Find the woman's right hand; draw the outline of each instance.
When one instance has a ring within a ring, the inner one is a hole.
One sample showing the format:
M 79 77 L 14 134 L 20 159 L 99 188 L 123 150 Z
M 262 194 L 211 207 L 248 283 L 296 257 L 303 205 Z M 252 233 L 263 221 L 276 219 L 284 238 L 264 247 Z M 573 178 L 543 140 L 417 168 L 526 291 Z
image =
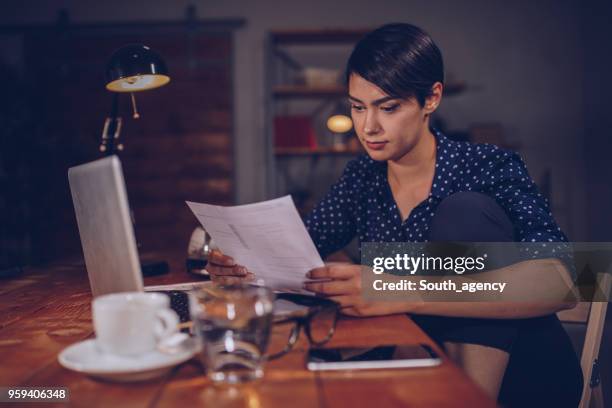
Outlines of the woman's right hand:
M 208 256 L 208 262 L 206 269 L 210 275 L 213 282 L 224 284 L 233 284 L 248 281 L 253 279 L 254 275 L 247 270 L 247 268 L 241 265 L 237 265 L 234 260 L 217 249 L 213 249 Z

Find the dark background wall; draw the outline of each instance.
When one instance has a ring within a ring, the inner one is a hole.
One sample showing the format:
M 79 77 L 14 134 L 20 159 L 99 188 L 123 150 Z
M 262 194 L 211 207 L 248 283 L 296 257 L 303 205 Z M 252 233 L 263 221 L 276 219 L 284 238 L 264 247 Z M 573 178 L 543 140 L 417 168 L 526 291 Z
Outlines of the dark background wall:
M 129 94 L 120 95 L 120 115 L 123 119 L 121 142 L 126 146 L 121 156 L 139 243 L 144 250 L 184 247 L 195 223 L 193 215 L 185 205 L 185 199 L 231 205 L 234 201 L 232 59 L 232 31 L 229 24 L 203 28 L 197 25 L 155 24 L 111 24 L 88 26 L 63 21 L 59 24 L 7 28 L 3 35 L 5 40 L 11 40 L 20 53 L 19 64 L 2 63 L 0 122 L 3 128 L 0 155 L 1 181 L 0 214 L 2 254 L 0 264 L 5 267 L 17 264 L 45 262 L 79 254 L 80 245 L 67 178 L 67 168 L 102 156 L 98 149 L 105 117 L 110 113 L 112 95 L 105 90 L 104 67 L 113 51 L 122 45 L 135 42 L 147 44 L 164 56 L 171 68 L 173 80 L 166 86 L 154 91 L 135 94 L 141 116 L 140 120 L 133 120 Z
M 612 167 L 612 107 L 609 99 L 612 94 L 612 82 L 609 77 L 612 70 L 612 46 L 609 41 L 612 37 L 612 17 L 610 2 L 597 1 L 584 8 L 581 18 L 583 38 L 581 42 L 583 55 L 584 101 L 584 130 L 583 137 L 585 148 L 587 175 L 585 182 L 587 186 L 588 212 L 588 239 L 595 241 L 608 241 L 612 240 Z
M 408 21 L 421 26 L 431 33 L 443 51 L 449 75 L 468 84 L 466 92 L 444 100 L 439 113 L 450 130 L 464 130 L 477 123 L 496 123 L 501 125 L 507 138 L 518 146 L 535 180 L 540 183 L 549 177 L 553 213 L 572 240 L 605 239 L 611 235 L 611 221 L 607 211 L 612 201 L 609 179 L 608 153 L 610 148 L 608 106 L 610 61 L 608 41 L 610 37 L 609 6 L 603 1 L 580 2 L 543 0 L 538 2 L 442 1 L 425 2 L 384 0 L 374 4 L 365 1 L 305 2 L 294 0 L 285 2 L 232 0 L 222 2 L 200 1 L 96 2 L 92 1 L 68 2 L 56 0 L 23 2 L 10 0 L 0 3 L 0 25 L 53 24 L 61 7 L 68 12 L 70 21 L 74 24 L 167 21 L 185 21 L 187 6 L 195 4 L 199 18 L 211 19 L 244 18 L 247 24 L 235 32 L 231 58 L 234 63 L 231 67 L 233 111 L 231 122 L 235 138 L 233 172 L 235 177 L 233 201 L 239 203 L 257 201 L 268 197 L 269 192 L 265 169 L 268 161 L 265 145 L 265 78 L 267 66 L 264 44 L 269 30 L 292 28 L 339 28 L 372 27 L 391 21 Z M 18 67 L 24 59 L 22 44 L 9 36 L 0 36 L 3 59 Z M 105 113 L 98 107 L 90 109 L 92 128 L 97 128 Z M 197 89 L 205 96 L 210 85 L 201 83 Z M 129 142 L 138 143 L 138 139 L 130 134 Z

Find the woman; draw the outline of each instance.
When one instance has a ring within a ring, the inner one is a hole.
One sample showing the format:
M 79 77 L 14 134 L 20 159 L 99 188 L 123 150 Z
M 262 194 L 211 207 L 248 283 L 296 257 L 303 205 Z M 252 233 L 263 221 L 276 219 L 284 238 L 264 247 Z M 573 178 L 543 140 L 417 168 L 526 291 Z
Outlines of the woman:
M 419 28 L 408 24 L 390 24 L 371 32 L 357 44 L 349 59 L 346 74 L 352 118 L 357 135 L 367 154 L 349 163 L 340 179 L 304 221 L 322 257 L 342 248 L 356 235 L 363 242 L 487 241 L 550 242 L 566 241 L 518 155 L 493 146 L 454 142 L 430 127 L 431 114 L 440 106 L 444 85 L 444 73 L 441 53 L 430 37 Z M 546 292 L 551 301 L 514 303 L 456 302 L 367 302 L 361 295 L 361 270 L 359 265 L 335 264 L 310 271 L 308 278 L 328 281 L 306 283 L 306 289 L 340 302 L 344 314 L 362 316 L 408 313 L 488 394 L 509 406 L 525 406 L 543 404 L 550 406 L 576 406 L 580 398 L 582 383 L 580 368 L 570 343 L 554 313 L 574 305 L 565 301 L 570 274 L 562 262 L 550 256 L 531 254 L 533 259 L 491 272 L 526 289 L 526 295 Z M 208 270 L 214 276 L 245 276 L 248 272 L 220 253 L 214 253 Z

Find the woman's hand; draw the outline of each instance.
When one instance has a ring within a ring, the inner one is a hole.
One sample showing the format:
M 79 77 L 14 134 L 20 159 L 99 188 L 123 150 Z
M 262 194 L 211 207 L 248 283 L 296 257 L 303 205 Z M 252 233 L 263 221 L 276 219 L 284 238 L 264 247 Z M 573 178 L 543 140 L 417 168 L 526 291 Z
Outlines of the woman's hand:
M 304 288 L 321 295 L 328 297 L 341 305 L 341 313 L 352 316 L 375 316 L 409 312 L 418 306 L 418 302 L 376 301 L 366 301 L 362 294 L 361 271 L 362 266 L 345 263 L 330 263 L 323 267 L 311 270 L 307 275 L 308 278 L 314 280 L 326 280 L 319 282 L 305 282 Z
M 213 249 L 208 256 L 208 262 L 206 269 L 209 273 L 213 282 L 224 284 L 233 284 L 253 280 L 254 275 L 247 270 L 247 268 L 241 265 L 237 265 L 234 260 L 217 249 Z

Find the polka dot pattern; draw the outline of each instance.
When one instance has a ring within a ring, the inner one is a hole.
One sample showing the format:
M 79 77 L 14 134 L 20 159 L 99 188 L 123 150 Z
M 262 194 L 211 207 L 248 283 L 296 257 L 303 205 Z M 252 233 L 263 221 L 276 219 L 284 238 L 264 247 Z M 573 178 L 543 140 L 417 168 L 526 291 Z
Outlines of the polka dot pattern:
M 547 201 L 539 192 L 529 174 L 523 161 L 517 153 L 502 149 L 494 145 L 452 141 L 439 132 L 435 131 L 437 146 L 435 171 L 430 196 L 414 208 L 406 220 L 402 220 L 387 180 L 387 162 L 376 162 L 365 154 L 348 163 L 341 177 L 307 217 L 305 224 L 317 248 L 323 257 L 344 247 L 357 235 L 360 242 L 427 242 L 431 221 L 438 205 L 446 197 L 456 192 L 469 191 L 484 193 L 493 198 L 506 212 L 515 227 L 515 242 L 568 242 L 566 237 L 553 219 Z M 529 258 L 541 258 L 556 251 L 554 246 L 528 246 Z M 549 248 L 543 251 L 535 248 Z

